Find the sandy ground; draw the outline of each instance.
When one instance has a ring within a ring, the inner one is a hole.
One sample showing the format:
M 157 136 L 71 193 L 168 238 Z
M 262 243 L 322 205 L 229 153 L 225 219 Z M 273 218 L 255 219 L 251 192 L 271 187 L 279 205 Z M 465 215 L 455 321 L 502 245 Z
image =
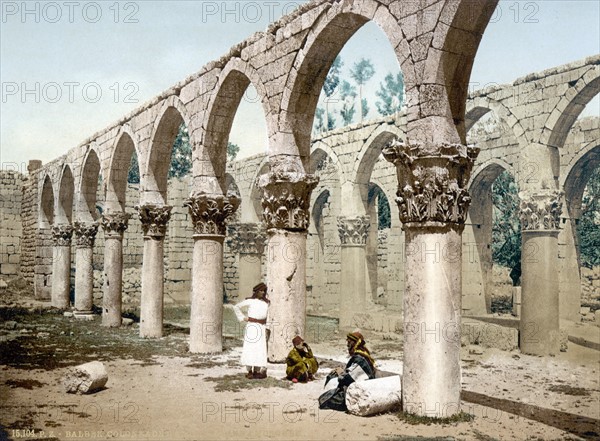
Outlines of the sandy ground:
M 136 325 L 113 330 L 101 328 L 99 318 L 93 322 L 79 322 L 59 314 L 16 312 L 4 308 L 0 336 L 0 439 L 35 439 L 214 440 L 364 440 L 454 439 L 461 440 L 517 440 L 600 439 L 600 352 L 570 344 L 568 352 L 555 357 L 541 358 L 510 352 L 463 347 L 463 410 L 474 416 L 473 421 L 444 424 L 413 424 L 399 417 L 399 412 L 362 418 L 339 412 L 318 409 L 317 398 L 322 392 L 323 378 L 337 362 L 329 360 L 346 361 L 343 336 L 334 331 L 313 344 L 314 351 L 323 362 L 316 382 L 296 385 L 284 380 L 285 365 L 270 365 L 268 380 L 246 380 L 238 363 L 241 349 L 239 340 L 227 337 L 225 353 L 203 357 L 186 353 L 186 330 L 167 325 L 167 335 L 156 342 L 138 339 Z M 65 394 L 60 380 L 70 366 L 97 359 L 106 363 L 110 378 L 105 389 L 90 395 Z M 401 340 L 368 333 L 367 338 L 382 370 L 401 373 Z

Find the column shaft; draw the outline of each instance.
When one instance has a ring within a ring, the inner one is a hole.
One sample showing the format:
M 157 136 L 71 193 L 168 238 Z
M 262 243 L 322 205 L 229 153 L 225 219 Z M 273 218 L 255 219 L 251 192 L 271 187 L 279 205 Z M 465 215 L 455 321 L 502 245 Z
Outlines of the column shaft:
M 213 353 L 222 352 L 223 302 L 223 245 L 226 232 L 226 221 L 238 208 L 240 201 L 236 196 L 210 195 L 202 192 L 191 197 L 185 204 L 189 208 L 194 228 L 194 240 L 191 305 L 190 328 L 190 353 Z
M 383 152 L 386 159 L 396 165 L 399 185 L 396 199 L 405 233 L 405 256 L 404 335 L 402 397 L 404 412 L 439 418 L 448 417 L 460 412 L 460 348 L 462 244 L 462 233 L 470 201 L 466 187 L 474 162 L 480 150 L 459 144 L 407 143 L 393 141 Z
M 68 309 L 70 306 L 70 284 L 71 262 L 71 242 L 73 231 L 73 226 L 66 224 L 60 224 L 52 227 L 54 243 L 53 254 L 52 287 L 51 296 L 52 302 L 52 306 L 61 309 Z
M 557 191 L 542 190 L 536 193 L 524 191 L 519 194 L 521 200 L 520 213 L 522 231 L 521 276 L 521 297 L 522 301 L 520 323 L 520 348 L 523 353 L 538 355 L 552 355 L 558 353 L 560 349 L 559 308 L 558 247 L 559 222 L 562 210 L 561 193 Z
M 103 296 L 102 325 L 110 327 L 119 327 L 122 322 L 122 287 L 123 265 L 123 235 L 128 226 L 129 214 L 121 212 L 107 213 L 102 217 L 102 226 L 105 236 L 104 263 L 104 279 Z
M 304 173 L 287 171 L 292 169 L 292 158 L 288 157 L 283 158 L 271 157 L 272 165 L 271 172 L 263 175 L 259 178 L 258 185 L 263 190 L 262 201 L 263 213 L 268 235 L 267 285 L 270 302 L 267 327 L 270 331 L 267 350 L 269 362 L 283 362 L 288 354 L 292 339 L 296 335 L 305 336 L 306 310 L 306 254 L 307 232 L 309 224 L 310 195 L 318 183 L 318 178 Z M 297 166 L 300 171 L 302 166 L 298 162 Z
M 190 325 L 190 353 L 213 353 L 222 352 L 223 348 L 222 341 L 223 311 L 223 236 L 212 237 L 198 237 L 194 239 L 191 310 Z
M 306 324 L 306 250 L 307 232 L 294 232 L 278 229 L 273 229 L 268 231 L 268 259 L 267 276 L 268 296 L 271 301 L 268 321 L 270 332 L 268 344 L 268 358 L 270 362 L 283 362 L 289 353 L 291 341 L 296 335 L 305 336 Z
M 164 286 L 164 237 L 144 237 L 143 261 L 141 279 L 141 299 L 140 322 L 140 337 L 149 338 L 160 338 L 163 334 L 163 308 Z
M 123 253 L 122 238 L 108 235 L 105 239 L 104 266 L 104 286 L 103 301 L 102 324 L 109 327 L 120 327 L 122 320 L 122 283 L 123 261 Z
M 461 234 L 452 229 L 436 231 L 423 231 L 419 228 L 405 228 L 406 241 L 405 281 L 407 294 L 404 298 L 404 348 L 402 397 L 405 411 L 421 415 L 436 416 L 445 416 L 454 414 L 460 407 L 460 343 L 461 279 Z
M 75 315 L 84 316 L 92 314 L 93 310 L 93 246 L 98 227 L 98 223 L 85 223 L 75 222 L 74 229 L 77 244 L 75 261 L 76 265 L 75 290 Z
M 160 338 L 163 334 L 163 308 L 164 286 L 164 239 L 172 208 L 171 206 L 144 205 L 137 208 L 142 225 L 144 240 L 143 258 L 141 280 L 140 332 L 140 337 L 147 338 Z
M 62 246 L 55 245 L 53 251 L 52 294 L 52 306 L 61 309 L 68 309 L 70 306 L 70 290 L 71 256 L 71 244 Z

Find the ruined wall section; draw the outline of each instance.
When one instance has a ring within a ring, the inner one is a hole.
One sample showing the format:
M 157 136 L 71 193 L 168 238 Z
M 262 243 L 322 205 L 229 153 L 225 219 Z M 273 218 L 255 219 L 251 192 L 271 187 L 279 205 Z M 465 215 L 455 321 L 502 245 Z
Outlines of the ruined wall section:
M 21 257 L 21 245 L 23 228 L 22 223 L 22 215 L 23 209 L 22 204 L 24 187 L 27 183 L 28 177 L 17 171 L 8 170 L 6 171 L 2 170 L 0 173 L 0 279 L 6 280 L 18 276 Z

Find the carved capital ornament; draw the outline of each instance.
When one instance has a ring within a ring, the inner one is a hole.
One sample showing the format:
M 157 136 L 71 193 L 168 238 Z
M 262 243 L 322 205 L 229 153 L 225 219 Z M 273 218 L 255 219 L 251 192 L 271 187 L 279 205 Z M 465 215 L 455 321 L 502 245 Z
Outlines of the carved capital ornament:
M 191 198 L 184 203 L 189 209 L 192 220 L 195 236 L 201 236 L 206 235 L 215 236 L 226 236 L 226 222 L 229 217 L 233 215 L 239 206 L 241 201 L 237 196 L 233 195 L 224 196 L 220 195 L 199 194 Z
M 370 225 L 370 220 L 369 216 L 362 216 L 358 217 L 338 217 L 338 230 L 342 246 L 364 246 L 366 243 Z
M 128 227 L 128 222 L 131 216 L 130 214 L 122 212 L 117 212 L 115 213 L 106 213 L 102 216 L 101 221 L 101 225 L 107 237 L 122 237 L 125 231 Z
M 165 236 L 167 229 L 167 225 L 171 215 L 172 206 L 143 205 L 135 207 L 138 211 L 144 237 L 153 238 L 161 238 Z
M 290 172 L 271 172 L 259 177 L 257 184 L 263 191 L 262 200 L 263 214 L 267 229 L 283 229 L 295 231 L 307 231 L 309 224 L 310 214 L 309 209 L 311 193 L 320 181 L 316 176 L 302 173 Z
M 393 140 L 382 152 L 386 160 L 396 165 L 399 185 L 396 200 L 400 213 L 400 220 L 404 225 L 419 224 L 426 226 L 440 226 L 451 225 L 463 227 L 471 199 L 466 188 L 476 158 L 479 152 L 478 148 L 457 144 L 411 143 Z
M 52 228 L 53 246 L 70 246 L 72 241 L 73 227 L 69 224 L 59 224 L 57 225 L 53 225 Z
M 563 192 L 550 190 L 537 193 L 523 192 L 519 192 L 520 204 L 520 216 L 521 226 L 523 231 L 558 231 L 560 223 L 560 216 L 562 212 L 562 200 Z
M 98 229 L 98 223 L 96 222 L 89 223 L 83 222 L 74 222 L 74 231 L 76 240 L 76 244 L 78 248 L 89 248 L 93 247 Z

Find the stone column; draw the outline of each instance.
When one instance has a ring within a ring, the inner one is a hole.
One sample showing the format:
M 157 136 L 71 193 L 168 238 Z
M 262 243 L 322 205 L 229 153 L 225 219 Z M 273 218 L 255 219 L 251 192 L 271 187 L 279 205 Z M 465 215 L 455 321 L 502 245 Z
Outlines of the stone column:
M 54 244 L 53 251 L 53 260 L 51 302 L 52 306 L 61 309 L 68 309 L 70 306 L 70 286 L 71 264 L 71 244 L 73 231 L 73 227 L 68 224 L 61 224 L 52 226 L 52 232 Z
M 238 274 L 238 299 L 242 299 L 251 295 L 252 287 L 261 282 L 262 278 L 261 260 L 264 249 L 266 237 L 262 225 L 257 223 L 242 223 L 233 225 L 233 232 L 230 243 L 232 250 L 238 253 L 239 257 Z
M 83 222 L 74 222 L 74 231 L 76 239 L 76 258 L 75 263 L 76 267 L 75 288 L 75 298 L 74 313 L 76 317 L 85 318 L 90 317 L 92 313 L 93 303 L 93 247 L 98 228 L 98 222 L 87 223 Z
M 283 362 L 289 351 L 291 339 L 296 335 L 305 335 L 306 310 L 306 245 L 310 214 L 309 209 L 311 193 L 319 182 L 317 177 L 298 172 L 271 172 L 260 177 L 258 184 L 263 191 L 262 200 L 263 213 L 266 225 L 268 238 L 267 275 L 268 295 L 271 302 L 269 309 L 268 328 L 271 330 L 268 343 L 268 359 L 272 362 Z
M 237 209 L 241 200 L 235 196 L 198 194 L 191 197 L 185 204 L 189 209 L 194 229 L 194 243 L 192 277 L 192 284 L 189 351 L 193 353 L 213 353 L 222 352 L 223 300 L 223 244 L 226 232 L 226 221 Z
M 520 348 L 523 353 L 538 355 L 557 354 L 560 349 L 559 312 L 558 246 L 559 223 L 562 210 L 561 192 L 548 190 L 536 193 L 522 192 L 518 195 L 521 199 L 520 212 L 522 233 L 521 274 L 522 299 L 520 325 Z
M 163 331 L 163 307 L 164 285 L 164 239 L 171 214 L 172 206 L 149 205 L 137 207 L 142 226 L 144 237 L 144 244 L 141 283 L 140 337 L 147 338 L 161 338 Z
M 396 165 L 399 185 L 396 198 L 405 235 L 404 347 L 402 396 L 404 411 L 422 416 L 447 417 L 460 412 L 460 353 L 462 233 L 470 200 L 466 187 L 478 149 L 458 144 L 406 143 L 394 141 L 383 150 L 384 157 Z
M 338 230 L 341 242 L 341 280 L 339 329 L 358 326 L 354 319 L 355 315 L 365 311 L 366 303 L 366 244 L 370 223 L 369 216 L 353 217 L 338 217 Z
M 104 285 L 103 294 L 102 325 L 110 327 L 120 327 L 122 319 L 121 315 L 122 309 L 122 286 L 123 264 L 123 238 L 124 232 L 127 228 L 130 215 L 123 212 L 109 213 L 102 216 L 101 223 L 105 235 L 104 252 Z

